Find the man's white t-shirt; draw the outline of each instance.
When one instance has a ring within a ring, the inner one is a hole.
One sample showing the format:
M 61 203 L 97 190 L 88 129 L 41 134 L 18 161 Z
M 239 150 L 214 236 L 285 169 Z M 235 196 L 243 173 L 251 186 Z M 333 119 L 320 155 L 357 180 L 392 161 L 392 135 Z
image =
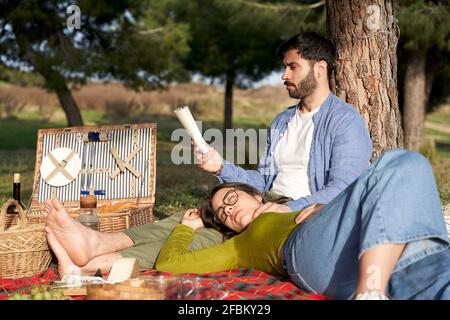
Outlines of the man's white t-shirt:
M 314 128 L 313 115 L 318 112 L 320 108 L 317 108 L 312 111 L 307 113 L 301 113 L 298 108 L 295 115 L 289 123 L 287 128 L 280 140 L 276 148 L 274 157 L 277 174 L 272 186 L 271 191 L 277 194 L 290 197 L 296 199 L 310 195 L 311 193 L 309 186 L 308 166 L 313 135 Z

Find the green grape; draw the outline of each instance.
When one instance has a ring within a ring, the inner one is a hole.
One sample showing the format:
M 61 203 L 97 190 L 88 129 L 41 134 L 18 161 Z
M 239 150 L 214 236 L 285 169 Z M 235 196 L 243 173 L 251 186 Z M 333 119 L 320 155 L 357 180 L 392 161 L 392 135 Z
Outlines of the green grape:
M 62 290 L 54 290 L 52 294 L 54 298 L 60 299 L 64 297 Z
M 43 294 L 40 292 L 38 294 L 37 292 L 34 296 L 33 294 L 33 300 L 43 300 L 44 298 Z
M 41 285 L 40 287 L 40 291 L 43 292 L 47 291 L 48 290 L 48 286 L 46 285 Z
M 38 287 L 33 287 L 31 290 L 31 295 L 34 295 L 38 293 L 39 291 L 40 293 L 40 288 Z
M 51 300 L 53 298 L 52 293 L 48 291 L 44 291 L 43 294 L 44 301 L 45 300 Z

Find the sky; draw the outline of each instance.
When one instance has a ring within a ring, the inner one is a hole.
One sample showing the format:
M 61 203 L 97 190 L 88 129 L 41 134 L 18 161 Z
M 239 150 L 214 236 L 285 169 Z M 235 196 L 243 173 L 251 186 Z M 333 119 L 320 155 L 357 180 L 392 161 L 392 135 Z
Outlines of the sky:
M 280 71 L 274 71 L 269 75 L 261 80 L 257 82 L 253 83 L 253 87 L 256 88 L 263 86 L 281 86 L 283 85 L 283 81 L 281 80 L 281 76 L 282 72 Z M 195 82 L 200 82 L 208 84 L 210 84 L 210 81 L 208 77 L 204 77 L 200 75 L 196 74 L 192 76 L 192 81 Z
M 255 87 L 259 87 L 264 85 L 277 86 L 283 85 L 283 81 L 281 79 L 281 72 L 279 71 L 275 71 L 267 77 L 254 84 Z

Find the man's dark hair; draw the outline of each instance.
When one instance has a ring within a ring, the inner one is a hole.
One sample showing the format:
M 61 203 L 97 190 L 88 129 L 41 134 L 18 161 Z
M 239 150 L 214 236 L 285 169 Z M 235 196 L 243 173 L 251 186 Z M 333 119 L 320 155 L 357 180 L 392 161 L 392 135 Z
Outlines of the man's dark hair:
M 319 34 L 312 32 L 302 32 L 294 36 L 280 45 L 275 54 L 282 60 L 286 52 L 292 49 L 297 49 L 301 57 L 312 62 L 317 62 L 323 60 L 327 62 L 327 70 L 328 78 L 329 80 L 335 67 L 336 55 L 336 49 L 332 42 Z

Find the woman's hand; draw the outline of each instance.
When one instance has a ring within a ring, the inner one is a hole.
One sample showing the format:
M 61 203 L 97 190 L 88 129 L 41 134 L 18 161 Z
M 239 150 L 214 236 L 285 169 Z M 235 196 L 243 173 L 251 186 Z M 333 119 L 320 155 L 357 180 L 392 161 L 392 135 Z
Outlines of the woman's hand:
M 300 212 L 296 217 L 295 220 L 296 224 L 298 224 L 305 221 L 306 219 L 319 211 L 326 205 L 322 204 L 314 204 L 312 205 L 307 207 L 301 211 Z
M 192 229 L 197 230 L 203 227 L 204 227 L 203 221 L 201 220 L 200 215 L 200 210 L 197 208 L 192 208 L 187 210 L 184 214 L 183 218 L 181 219 L 181 223 L 192 228 Z

